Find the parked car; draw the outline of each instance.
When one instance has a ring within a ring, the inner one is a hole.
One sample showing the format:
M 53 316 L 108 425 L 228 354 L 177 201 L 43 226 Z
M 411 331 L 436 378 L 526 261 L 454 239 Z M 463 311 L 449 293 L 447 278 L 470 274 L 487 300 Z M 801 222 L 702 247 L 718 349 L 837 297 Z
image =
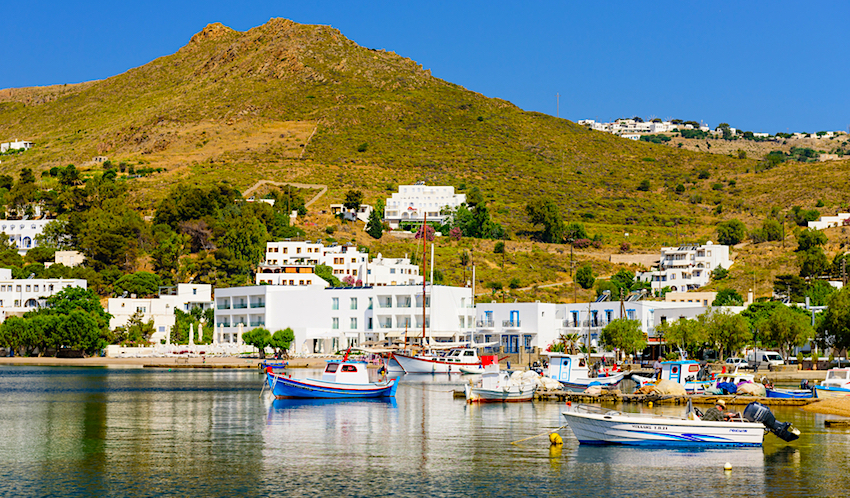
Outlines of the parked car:
M 737 367 L 744 368 L 748 367 L 746 359 L 742 358 L 736 358 L 730 357 L 725 360 L 725 363 L 728 369 L 733 369 Z
M 768 368 L 771 366 L 783 365 L 784 361 L 780 354 L 776 351 L 760 350 L 758 352 L 759 360 L 758 358 L 759 367 L 764 368 Z M 749 368 L 756 368 L 756 356 L 754 351 L 751 351 L 747 356 L 746 360 Z

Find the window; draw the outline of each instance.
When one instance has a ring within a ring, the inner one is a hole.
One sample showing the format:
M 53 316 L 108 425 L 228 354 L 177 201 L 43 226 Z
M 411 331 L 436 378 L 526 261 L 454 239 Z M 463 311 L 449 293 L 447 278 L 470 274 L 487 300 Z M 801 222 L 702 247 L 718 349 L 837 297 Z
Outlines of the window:
M 332 299 L 332 310 L 338 310 L 339 308 L 339 299 L 335 297 L 333 298 Z
M 305 281 L 303 280 L 299 280 L 299 285 L 303 285 L 301 286 L 305 285 Z
M 333 317 L 332 320 L 332 329 L 334 330 L 338 330 L 339 328 L 339 318 L 337 317 Z
M 137 306 L 136 308 L 136 312 L 146 313 L 146 307 Z
M 354 365 L 343 365 L 342 368 L 342 372 L 355 372 L 357 371 L 357 367 Z
M 350 299 L 350 309 L 355 310 L 357 309 L 357 298 L 355 297 L 351 298 Z
M 356 263 L 356 258 L 351 258 L 351 263 Z
M 21 292 L 21 285 L 16 285 L 16 292 Z
M 395 274 L 395 268 L 391 268 L 390 270 L 390 274 Z
M 370 297 L 368 299 L 368 309 L 372 309 L 373 307 L 373 299 L 374 298 Z
M 288 252 L 288 248 L 284 247 L 283 250 L 283 254 L 287 254 Z
M 31 292 L 31 285 L 27 285 L 25 286 L 26 288 L 26 292 Z
M 353 329 L 357 329 L 357 318 L 352 317 L 350 320 L 350 329 L 355 330 Z
M 39 285 L 34 285 L 34 292 L 39 292 Z
M 329 363 L 326 368 L 325 372 L 330 373 L 335 373 L 340 365 L 337 363 Z
M 294 285 L 294 280 L 289 280 L 289 285 Z
M 296 249 L 296 253 L 299 254 L 301 253 L 301 248 L 299 247 L 297 248 Z
M 197 295 L 197 289 L 195 288 L 191 289 L 193 290 L 193 295 Z

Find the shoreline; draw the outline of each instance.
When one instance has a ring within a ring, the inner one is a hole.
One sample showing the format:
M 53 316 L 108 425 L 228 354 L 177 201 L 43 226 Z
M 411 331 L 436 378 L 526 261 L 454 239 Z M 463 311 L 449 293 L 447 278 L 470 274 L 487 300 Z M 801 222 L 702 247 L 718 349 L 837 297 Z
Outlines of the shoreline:
M 100 357 L 82 358 L 28 357 L 0 357 L 0 366 L 33 366 L 56 367 L 127 367 L 150 368 L 187 368 L 210 369 L 258 369 L 258 365 L 262 360 L 255 358 L 221 357 L 159 357 L 125 358 Z M 327 358 L 294 358 L 287 361 L 290 368 L 324 368 Z M 285 361 L 267 358 L 268 361 Z

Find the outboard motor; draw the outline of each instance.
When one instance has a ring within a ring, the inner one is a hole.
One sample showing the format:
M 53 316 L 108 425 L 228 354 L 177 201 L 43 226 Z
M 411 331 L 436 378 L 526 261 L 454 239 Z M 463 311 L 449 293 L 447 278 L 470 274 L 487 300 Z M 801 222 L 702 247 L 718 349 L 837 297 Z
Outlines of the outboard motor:
M 758 402 L 752 402 L 744 408 L 743 417 L 750 422 L 754 422 L 761 423 L 777 436 L 787 442 L 793 441 L 799 438 L 800 431 L 792 426 L 789 422 L 784 423 L 777 421 L 768 407 Z
M 809 381 L 808 379 L 804 379 L 801 381 L 800 388 L 802 390 L 810 390 L 812 389 L 810 386 Z

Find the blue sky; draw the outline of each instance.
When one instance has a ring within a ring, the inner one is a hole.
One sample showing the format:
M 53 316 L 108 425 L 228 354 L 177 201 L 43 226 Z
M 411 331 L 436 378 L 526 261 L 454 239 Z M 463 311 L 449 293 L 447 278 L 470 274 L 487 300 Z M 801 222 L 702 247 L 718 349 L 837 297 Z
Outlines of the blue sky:
M 560 116 L 573 120 L 588 118 L 604 121 L 633 116 L 700 120 L 714 126 L 723 121 L 744 130 L 771 132 L 845 130 L 850 126 L 850 64 L 846 63 L 850 40 L 850 2 L 794 2 L 786 1 L 710 2 L 680 1 L 670 2 L 508 2 L 490 1 L 410 2 L 234 1 L 61 2 L 32 0 L 16 14 L 7 9 L 0 35 L 4 63 L 0 69 L 0 88 L 68 83 L 104 78 L 176 51 L 208 23 L 219 22 L 241 31 L 263 24 L 271 17 L 285 17 L 301 23 L 330 24 L 362 46 L 386 49 L 416 60 L 435 75 L 491 97 L 502 98 L 528 110 L 556 115 L 556 94 L 560 94 Z

